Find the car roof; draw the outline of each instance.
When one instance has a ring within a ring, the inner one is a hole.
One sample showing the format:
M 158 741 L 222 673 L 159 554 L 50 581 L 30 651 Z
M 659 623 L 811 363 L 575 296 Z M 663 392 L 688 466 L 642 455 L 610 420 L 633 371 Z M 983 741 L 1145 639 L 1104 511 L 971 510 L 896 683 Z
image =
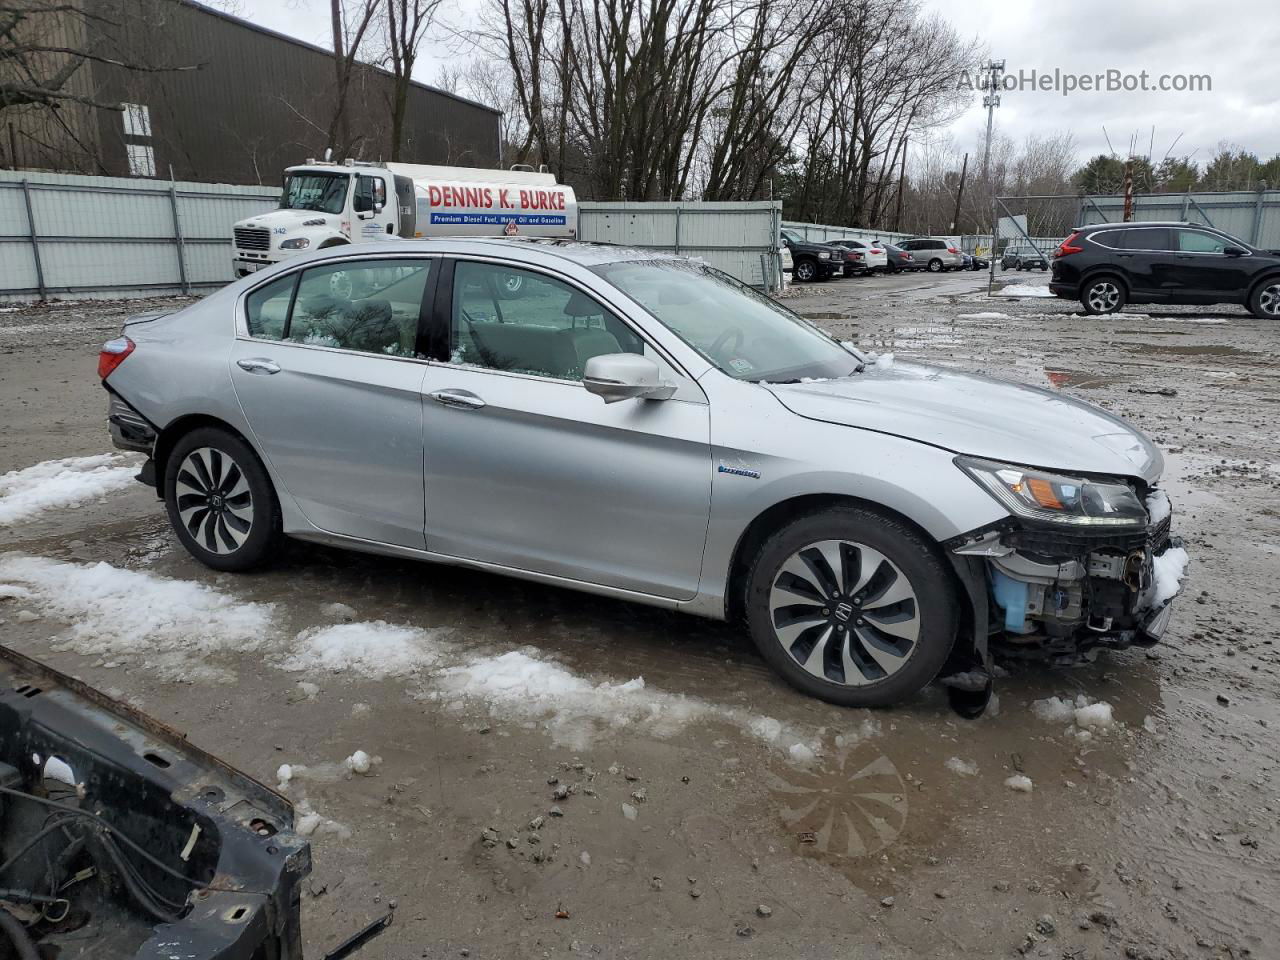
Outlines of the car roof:
M 1221 229 L 1208 224 L 1187 221 L 1159 220 L 1146 221 L 1111 222 L 1092 224 L 1087 224 L 1074 228 L 1078 231 L 1088 231 L 1111 228 L 1152 227 L 1188 227 L 1211 230 L 1218 232 L 1226 232 Z
M 348 257 L 362 253 L 391 254 L 436 253 L 485 255 L 534 254 L 530 259 L 538 259 L 538 255 L 553 257 L 588 267 L 618 262 L 651 261 L 685 261 L 689 259 L 661 251 L 596 242 L 565 239 L 524 237 L 475 237 L 459 236 L 415 239 L 390 239 L 379 244 L 340 245 L 284 261 L 321 260 L 331 257 Z

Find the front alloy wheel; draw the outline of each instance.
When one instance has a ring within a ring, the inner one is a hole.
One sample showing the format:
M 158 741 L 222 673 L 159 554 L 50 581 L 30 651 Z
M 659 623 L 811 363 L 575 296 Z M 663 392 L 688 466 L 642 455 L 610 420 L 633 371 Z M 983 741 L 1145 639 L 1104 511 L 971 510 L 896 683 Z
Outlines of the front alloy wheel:
M 933 543 L 900 519 L 863 506 L 843 505 L 798 518 L 766 540 L 746 577 L 745 614 L 754 642 L 764 658 L 792 685 L 811 695 L 845 706 L 885 706 L 908 698 L 935 677 L 955 642 L 958 609 L 953 581 Z
M 817 268 L 813 261 L 807 260 L 800 260 L 794 264 L 793 273 L 796 280 L 804 282 L 811 282 L 816 278 L 817 272 Z
M 899 568 L 879 552 L 862 543 L 840 540 L 826 540 L 808 545 L 790 556 L 775 578 L 769 599 L 775 636 L 791 658 L 809 674 L 843 685 L 860 686 L 882 680 L 898 672 L 905 665 L 919 636 L 920 622 L 917 598 L 911 584 Z
M 1280 319 L 1280 280 L 1273 280 L 1266 283 L 1254 292 L 1250 298 L 1250 308 L 1254 315 L 1260 318 L 1273 320 Z

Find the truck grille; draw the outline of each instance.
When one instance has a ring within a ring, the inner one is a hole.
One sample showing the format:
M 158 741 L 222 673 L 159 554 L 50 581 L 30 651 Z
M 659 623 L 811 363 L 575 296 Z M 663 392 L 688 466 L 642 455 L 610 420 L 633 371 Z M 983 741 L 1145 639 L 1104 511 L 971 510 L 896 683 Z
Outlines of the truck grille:
M 267 251 L 270 246 L 270 234 L 266 228 L 234 228 L 234 235 L 235 245 L 238 249 Z

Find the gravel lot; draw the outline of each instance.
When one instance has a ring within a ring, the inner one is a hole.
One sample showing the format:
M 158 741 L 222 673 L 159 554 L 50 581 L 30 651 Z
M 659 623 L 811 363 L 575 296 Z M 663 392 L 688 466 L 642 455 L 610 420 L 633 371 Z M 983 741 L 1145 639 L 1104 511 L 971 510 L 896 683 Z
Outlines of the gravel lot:
M 775 679 L 735 629 L 674 614 L 465 571 L 359 556 L 298 544 L 274 567 L 256 575 L 218 575 L 197 565 L 176 543 L 150 490 L 136 484 L 6 524 L 0 498 L 0 586 L 40 574 L 62 585 L 56 595 L 0 599 L 3 641 L 135 704 L 268 784 L 292 764 L 285 792 L 313 815 L 315 868 L 303 905 L 307 952 L 315 957 L 393 906 L 396 920 L 364 957 L 670 957 L 1272 957 L 1280 955 L 1280 700 L 1280 331 L 1237 308 L 1177 308 L 1094 319 L 1053 298 L 986 296 L 982 274 L 850 279 L 793 290 L 788 305 L 864 347 L 1057 388 L 1127 416 L 1166 451 L 1175 525 L 1194 564 L 1165 643 L 1064 670 L 1009 663 L 996 710 L 972 723 L 952 715 L 938 689 L 895 711 L 846 711 L 803 698 Z M 0 474 L 54 459 L 109 453 L 104 397 L 93 370 L 97 348 L 126 316 L 164 303 L 68 303 L 0 312 Z M 415 652 L 398 671 L 328 670 L 290 660 L 319 632 L 350 619 Z M 1117 725 L 1087 730 L 1032 703 L 1054 696 L 1110 703 Z M 359 749 L 373 757 L 365 774 L 343 763 Z M 1034 782 L 1030 793 L 1004 785 L 1016 773 Z

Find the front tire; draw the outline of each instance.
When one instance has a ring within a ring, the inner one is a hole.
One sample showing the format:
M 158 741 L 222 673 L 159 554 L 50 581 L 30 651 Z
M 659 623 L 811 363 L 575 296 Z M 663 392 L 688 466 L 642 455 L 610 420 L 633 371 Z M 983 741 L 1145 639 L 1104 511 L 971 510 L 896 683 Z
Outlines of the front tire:
M 281 519 L 278 501 L 266 470 L 246 443 L 227 431 L 213 427 L 198 428 L 179 439 L 168 457 L 164 481 L 166 509 L 173 529 L 188 552 L 205 565 L 221 571 L 240 571 L 256 567 L 271 557 L 280 537 Z
M 1259 318 L 1269 320 L 1280 320 L 1280 277 L 1274 277 L 1262 282 L 1250 295 L 1248 306 L 1253 315 Z
M 1117 312 L 1124 307 L 1126 300 L 1125 291 L 1120 281 L 1111 276 L 1101 276 L 1089 280 L 1084 286 L 1080 299 L 1086 313 L 1094 315 L 1103 315 Z
M 795 261 L 793 268 L 793 278 L 800 282 L 812 282 L 817 279 L 818 270 L 815 262 L 809 259 L 800 259 Z
M 842 706 L 863 707 L 891 705 L 912 696 L 936 676 L 954 644 L 958 614 L 953 583 L 930 542 L 901 521 L 863 507 L 836 507 L 797 519 L 771 537 L 760 550 L 747 576 L 746 615 L 752 638 L 764 658 L 793 686 L 808 694 Z

